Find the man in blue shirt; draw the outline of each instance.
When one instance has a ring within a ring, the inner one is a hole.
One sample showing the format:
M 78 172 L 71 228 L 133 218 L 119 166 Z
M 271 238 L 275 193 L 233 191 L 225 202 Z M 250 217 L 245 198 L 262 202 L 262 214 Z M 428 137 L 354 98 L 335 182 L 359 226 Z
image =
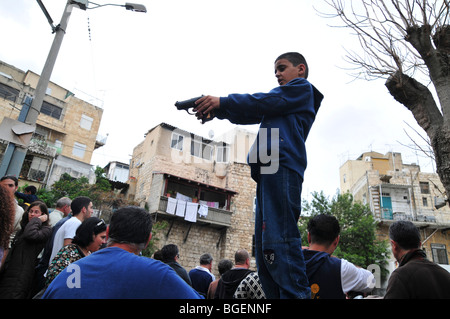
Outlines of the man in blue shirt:
M 195 290 L 201 294 L 206 297 L 210 283 L 215 280 L 215 276 L 211 273 L 213 258 L 210 253 L 206 253 L 200 256 L 200 265 L 193 269 L 189 272 L 189 276 L 192 284 L 192 286 Z
M 324 96 L 307 80 L 309 70 L 305 58 L 297 52 L 288 52 L 275 59 L 275 75 L 280 86 L 275 88 L 268 93 L 244 94 L 231 94 L 225 97 L 204 96 L 196 101 L 195 115 L 200 119 L 215 117 L 221 119 L 226 119 L 235 124 L 260 124 L 257 138 L 249 153 L 248 159 L 251 169 L 251 176 L 257 183 L 257 195 L 255 227 L 256 261 L 261 282 L 267 298 L 310 298 L 310 293 L 303 255 L 301 251 L 301 237 L 297 226 L 297 222 L 301 212 L 301 193 L 304 174 L 307 162 L 305 142 Z
M 342 259 L 332 256 L 339 243 L 340 235 L 340 226 L 338 220 L 334 216 L 326 214 L 319 214 L 310 219 L 307 226 L 309 247 L 304 249 L 303 253 L 306 261 L 307 273 L 312 293 L 312 299 L 345 299 L 348 293 L 352 292 L 365 294 L 371 292 L 375 285 L 375 279 L 373 274 L 368 270 L 358 267 L 344 259 Z
M 46 290 L 43 299 L 202 299 L 202 297 L 179 277 L 174 270 L 160 261 L 138 255 L 146 247 L 151 238 L 152 220 L 150 214 L 142 208 L 136 207 L 126 207 L 118 210 L 113 214 L 109 225 L 107 229 L 108 247 L 98 251 L 71 264 L 56 277 Z

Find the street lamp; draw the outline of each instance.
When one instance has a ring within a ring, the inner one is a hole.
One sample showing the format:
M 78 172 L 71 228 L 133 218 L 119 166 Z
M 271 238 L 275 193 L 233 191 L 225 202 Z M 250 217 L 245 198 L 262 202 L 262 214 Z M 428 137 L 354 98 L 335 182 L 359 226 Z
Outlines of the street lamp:
M 146 13 L 147 11 L 145 6 L 141 4 L 127 3 L 125 5 L 115 4 L 99 4 L 85 0 L 70 0 L 71 4 L 77 5 L 80 9 L 84 10 L 89 9 L 94 9 L 99 7 L 108 6 L 117 6 L 124 7 L 128 10 L 139 12 L 143 12 Z M 93 4 L 94 6 L 89 7 L 88 4 Z
M 120 6 L 124 7 L 128 10 L 139 12 L 146 12 L 145 6 L 140 4 L 127 3 L 124 5 L 119 5 L 109 4 L 101 5 L 93 3 L 96 6 L 89 8 L 90 1 L 86 0 L 68 0 L 65 7 L 60 23 L 56 26 L 53 25 L 53 21 L 41 0 L 37 0 L 49 23 L 55 36 L 52 45 L 36 88 L 35 93 L 30 106 L 28 100 L 23 105 L 18 119 L 30 125 L 35 126 L 45 95 L 61 44 L 67 29 L 68 23 L 73 7 L 76 6 L 83 10 L 96 8 L 109 5 Z M 5 153 L 0 168 L 0 176 L 7 175 L 19 176 L 27 150 L 21 147 L 17 147 L 12 143 L 10 143 Z

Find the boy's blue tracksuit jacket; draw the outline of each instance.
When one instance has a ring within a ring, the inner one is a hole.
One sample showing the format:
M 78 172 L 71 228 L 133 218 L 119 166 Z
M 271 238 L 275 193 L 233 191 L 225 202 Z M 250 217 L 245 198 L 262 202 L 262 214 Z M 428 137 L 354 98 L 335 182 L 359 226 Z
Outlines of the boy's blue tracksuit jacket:
M 320 106 L 323 96 L 310 82 L 303 78 L 295 78 L 285 85 L 275 88 L 268 93 L 244 94 L 232 94 L 220 98 L 220 108 L 215 110 L 215 116 L 220 119 L 226 119 L 235 124 L 256 124 L 261 123 L 257 138 L 249 154 L 250 159 L 253 151 L 258 153 L 258 161 L 249 161 L 252 171 L 252 176 L 257 182 L 260 165 L 268 165 L 266 158 L 263 160 L 259 158 L 260 153 L 270 157 L 272 153 L 271 144 L 271 137 L 272 129 L 278 129 L 279 135 L 278 143 L 279 147 L 278 158 L 271 158 L 271 162 L 279 160 L 279 164 L 296 172 L 303 178 L 307 163 L 305 142 Z M 265 128 L 267 133 L 261 134 Z

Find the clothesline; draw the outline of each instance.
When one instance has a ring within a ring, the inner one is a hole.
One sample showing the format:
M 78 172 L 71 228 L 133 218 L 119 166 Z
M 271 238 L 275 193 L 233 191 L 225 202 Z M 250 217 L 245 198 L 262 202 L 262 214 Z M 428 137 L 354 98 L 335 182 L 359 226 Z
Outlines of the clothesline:
M 197 213 L 202 217 L 206 217 L 208 214 L 208 206 L 204 204 L 195 203 L 180 199 L 169 197 L 166 211 L 167 213 L 181 217 L 184 217 L 185 220 L 192 222 L 197 222 Z

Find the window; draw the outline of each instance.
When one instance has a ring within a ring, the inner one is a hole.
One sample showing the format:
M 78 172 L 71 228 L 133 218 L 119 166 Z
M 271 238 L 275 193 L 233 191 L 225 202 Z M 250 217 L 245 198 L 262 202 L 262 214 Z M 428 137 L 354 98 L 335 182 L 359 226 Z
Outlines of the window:
M 430 192 L 429 183 L 427 182 L 420 182 L 420 189 L 422 194 L 430 194 Z
M 48 159 L 38 157 L 34 156 L 32 160 L 29 172 L 28 173 L 28 179 L 38 181 L 44 181 L 44 178 L 45 179 L 49 161 Z
M 49 103 L 45 101 L 44 100 L 41 109 L 41 113 L 45 114 L 59 120 L 61 119 L 62 112 L 62 108 L 59 107 Z
M 225 146 L 218 146 L 217 148 L 217 152 L 216 161 L 219 163 L 227 163 L 228 161 L 229 151 L 229 147 Z
M 423 197 L 422 199 L 422 203 L 424 207 L 428 207 L 428 202 L 426 197 Z
M 75 142 L 74 145 L 73 149 L 72 154 L 73 155 L 80 158 L 83 158 L 85 153 L 86 147 L 86 145 L 79 143 Z
M 92 124 L 94 119 L 86 115 L 82 114 L 80 123 L 80 127 L 87 130 L 91 130 Z
M 2 98 L 10 101 L 15 102 L 18 96 L 20 91 L 18 90 L 1 83 L 0 84 L 0 97 Z
M 192 140 L 191 143 L 191 155 L 208 160 L 212 160 L 212 154 L 213 150 L 212 146 L 199 141 L 200 140 Z
M 176 150 L 182 151 L 183 149 L 183 135 L 178 134 L 176 133 L 172 133 L 171 146 L 171 148 L 178 149 Z
M 447 255 L 446 246 L 445 244 L 433 244 L 432 242 L 431 246 L 433 261 L 434 262 L 440 264 L 448 264 L 448 259 Z

